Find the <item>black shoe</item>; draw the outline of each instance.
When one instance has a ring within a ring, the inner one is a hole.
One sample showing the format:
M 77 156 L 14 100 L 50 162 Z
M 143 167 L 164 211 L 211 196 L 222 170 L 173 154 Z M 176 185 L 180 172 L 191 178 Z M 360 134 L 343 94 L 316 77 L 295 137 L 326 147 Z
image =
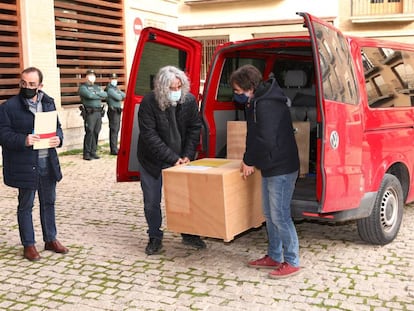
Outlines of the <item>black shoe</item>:
M 100 159 L 100 158 L 97 154 L 93 154 L 90 156 L 94 159 Z
M 88 161 L 92 160 L 91 156 L 89 155 L 84 155 L 83 158 L 84 160 L 88 160 Z
M 145 253 L 148 255 L 158 254 L 161 251 L 162 247 L 162 240 L 160 239 L 154 238 L 150 238 L 145 250 Z
M 113 155 L 117 155 L 118 153 L 118 151 L 111 151 L 110 154 Z
M 196 249 L 205 249 L 206 247 L 206 245 L 204 241 L 198 236 L 194 235 L 188 235 L 186 234 L 182 235 L 182 244 L 190 246 Z

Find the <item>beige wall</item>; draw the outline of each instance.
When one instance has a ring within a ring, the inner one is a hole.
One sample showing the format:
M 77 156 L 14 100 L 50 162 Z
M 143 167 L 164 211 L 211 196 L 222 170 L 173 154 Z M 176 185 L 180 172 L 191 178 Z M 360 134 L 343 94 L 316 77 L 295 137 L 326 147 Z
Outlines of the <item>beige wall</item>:
M 23 65 L 24 68 L 31 66 L 37 67 L 44 73 L 44 90 L 55 99 L 57 107 L 60 110 L 60 93 L 59 72 L 56 61 L 56 52 L 54 20 L 54 9 L 52 0 L 39 0 L 35 1 L 23 0 L 21 3 L 22 39 Z
M 178 16 L 177 5 L 180 0 L 125 0 L 125 34 L 127 71 L 128 77 L 132 63 L 137 43 L 139 39 L 139 35 L 135 34 L 134 27 L 134 22 L 136 18 L 139 18 L 142 22 L 143 27 L 156 27 L 173 32 L 177 32 L 178 28 Z
M 304 30 L 301 24 L 301 19 L 295 12 L 307 12 L 320 18 L 327 19 L 333 19 L 334 25 L 345 33 L 358 36 L 385 39 L 410 43 L 414 43 L 414 12 L 408 12 L 403 20 L 397 16 L 377 22 L 370 22 L 358 23 L 352 22 L 352 0 L 312 0 L 270 0 L 254 1 L 250 0 L 216 1 L 202 1 L 189 5 L 190 1 L 181 0 L 179 4 L 179 28 L 181 34 L 192 37 L 229 35 L 230 41 L 266 36 L 279 35 L 286 33 L 297 33 Z M 403 2 L 405 7 L 410 7 L 405 4 L 409 2 Z M 411 15 L 413 21 L 409 21 Z
M 267 35 L 281 35 L 287 32 L 303 32 L 302 22 L 302 18 L 295 13 L 297 12 L 307 12 L 321 18 L 330 18 L 338 16 L 338 6 L 336 1 L 328 0 L 316 0 L 312 1 L 306 0 L 286 0 L 238 1 L 203 4 L 202 3 L 189 5 L 182 0 L 179 6 L 179 25 L 181 34 L 192 37 L 222 35 L 228 34 L 230 41 L 245 39 Z

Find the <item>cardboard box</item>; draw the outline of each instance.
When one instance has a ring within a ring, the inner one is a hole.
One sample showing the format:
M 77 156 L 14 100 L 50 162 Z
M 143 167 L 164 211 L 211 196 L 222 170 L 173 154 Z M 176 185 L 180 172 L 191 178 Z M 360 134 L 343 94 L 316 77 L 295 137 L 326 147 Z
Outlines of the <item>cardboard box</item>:
M 195 234 L 206 237 L 218 238 L 227 241 L 233 240 L 235 236 L 251 228 L 260 227 L 264 221 L 261 204 L 261 179 L 260 172 L 256 172 L 245 180 L 240 173 L 240 160 L 218 159 L 207 158 L 191 162 L 189 165 L 173 167 L 163 170 L 163 182 L 166 213 L 166 225 L 168 230 L 179 233 Z
M 245 150 L 246 138 L 247 130 L 246 121 L 227 121 L 227 153 L 226 157 L 229 159 L 237 159 L 242 160 Z
M 227 158 L 232 159 L 242 159 L 245 149 L 246 131 L 247 133 L 246 125 L 246 121 L 228 121 L 227 126 Z M 310 137 L 310 122 L 293 122 L 293 127 L 295 131 L 295 136 L 298 148 L 299 157 L 300 161 L 300 171 L 299 175 L 306 175 L 309 171 L 309 159 Z

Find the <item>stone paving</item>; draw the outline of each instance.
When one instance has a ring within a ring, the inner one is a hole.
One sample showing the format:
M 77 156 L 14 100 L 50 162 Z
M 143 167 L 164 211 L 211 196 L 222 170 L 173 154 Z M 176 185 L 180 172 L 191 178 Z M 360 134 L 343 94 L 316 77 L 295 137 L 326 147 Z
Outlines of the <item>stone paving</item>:
M 58 239 L 71 249 L 68 254 L 64 255 L 44 251 L 40 228 L 37 202 L 33 213 L 38 244 L 42 259 L 33 263 L 23 259 L 16 220 L 16 190 L 0 184 L 0 310 L 77 310 L 81 311 L 104 310 L 254 310 L 414 310 L 414 206 L 407 206 L 400 234 L 394 242 L 383 247 L 368 245 L 359 240 L 354 222 L 338 225 L 303 222 L 297 224 L 301 250 L 301 264 L 304 270 L 298 275 L 281 280 L 269 279 L 266 271 L 248 268 L 245 262 L 263 255 L 267 245 L 264 227 L 244 233 L 228 243 L 215 239 L 205 239 L 208 249 L 198 251 L 182 245 L 180 235 L 166 231 L 163 251 L 161 255 L 147 256 L 143 251 L 147 243 L 146 228 L 139 182 L 117 183 L 115 179 L 116 158 L 104 152 L 99 160 L 83 161 L 80 155 L 66 155 L 60 157 L 65 178 L 58 184 L 57 209 Z

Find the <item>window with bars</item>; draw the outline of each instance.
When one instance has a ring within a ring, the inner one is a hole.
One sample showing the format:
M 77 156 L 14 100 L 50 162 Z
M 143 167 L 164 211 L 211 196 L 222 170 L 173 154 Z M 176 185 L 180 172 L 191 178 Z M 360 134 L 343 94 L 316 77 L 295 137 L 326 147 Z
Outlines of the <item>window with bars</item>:
M 0 9 L 0 90 L 0 103 L 2 103 L 10 97 L 17 94 L 19 90 L 18 85 L 20 78 L 21 67 L 20 65 L 21 61 L 20 42 L 20 32 L 19 21 L 17 11 L 17 0 L 3 0 Z
M 392 14 L 412 14 L 414 7 L 413 1 L 393 0 L 352 0 L 352 16 L 378 16 Z
M 105 86 L 108 82 L 110 73 L 116 73 L 119 77 L 118 82 L 122 90 L 125 88 L 125 50 L 123 24 L 123 5 L 122 0 L 105 1 L 97 0 L 54 0 L 57 61 L 60 71 L 61 93 L 62 105 L 79 104 L 78 86 L 85 81 L 85 74 L 87 69 L 93 69 L 96 73 L 97 78 L 96 83 Z
M 398 3 L 402 1 L 400 0 L 370 0 L 370 3 L 382 3 L 386 2 L 391 3 Z
M 205 80 L 210 63 L 210 59 L 211 60 L 215 50 L 218 46 L 225 43 L 229 41 L 229 37 L 227 36 L 217 36 L 213 37 L 196 37 L 192 38 L 202 43 L 202 62 L 201 75 L 200 79 Z

